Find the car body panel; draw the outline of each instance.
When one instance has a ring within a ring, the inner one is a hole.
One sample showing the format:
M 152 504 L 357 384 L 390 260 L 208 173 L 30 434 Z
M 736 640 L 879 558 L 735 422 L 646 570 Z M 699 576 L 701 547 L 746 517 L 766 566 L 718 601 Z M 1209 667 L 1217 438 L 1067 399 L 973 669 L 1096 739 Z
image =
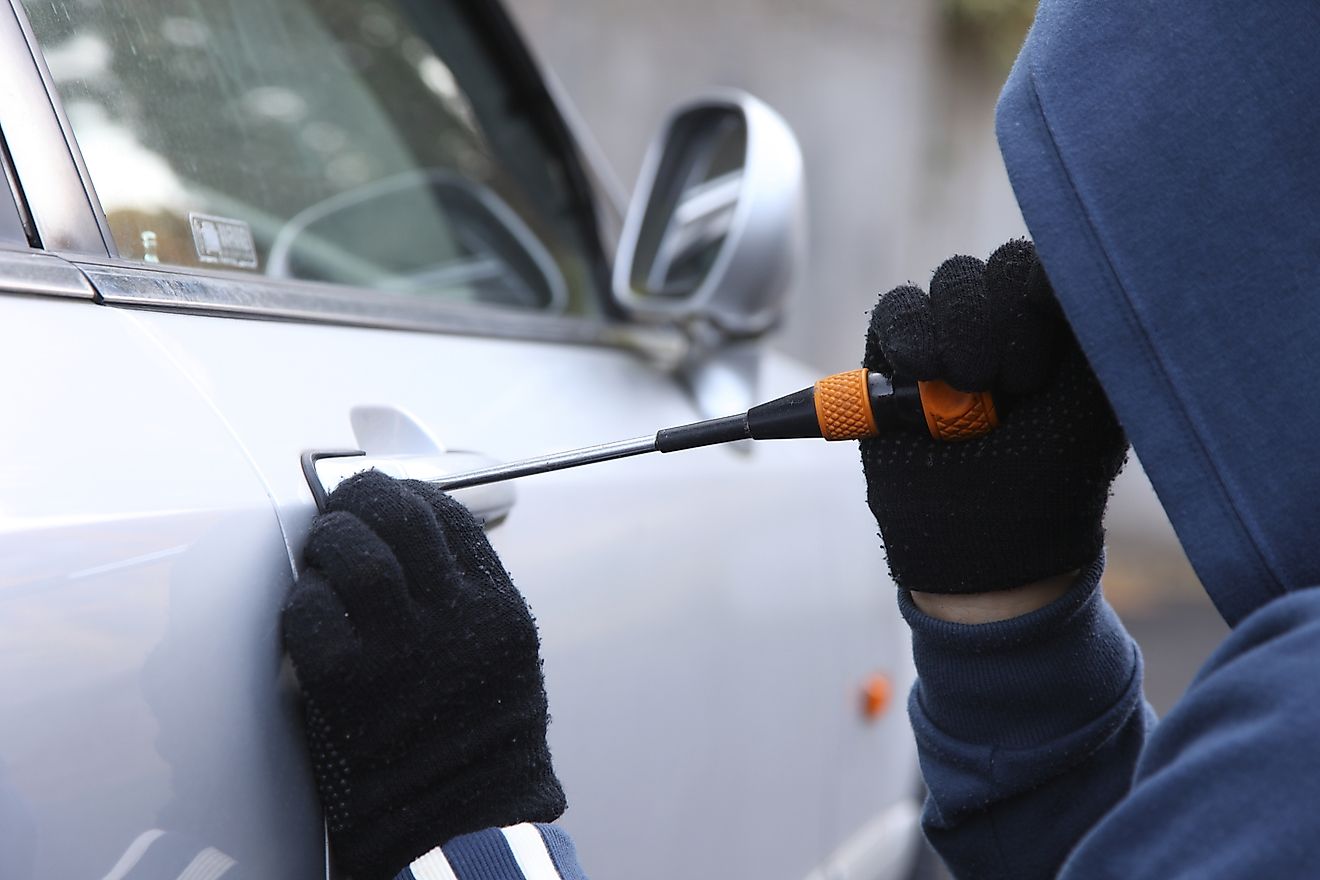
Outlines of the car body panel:
M 0 558 L 5 559 L 0 595 L 0 699 L 5 721 L 0 727 L 0 815 L 0 875 L 11 879 L 103 876 L 142 832 L 159 829 L 222 849 L 280 876 L 313 876 L 320 864 L 320 823 L 278 640 L 277 611 L 290 581 L 288 557 L 265 488 L 220 419 L 128 315 L 83 300 L 1 294 L 0 405 L 7 417 L 0 482 Z

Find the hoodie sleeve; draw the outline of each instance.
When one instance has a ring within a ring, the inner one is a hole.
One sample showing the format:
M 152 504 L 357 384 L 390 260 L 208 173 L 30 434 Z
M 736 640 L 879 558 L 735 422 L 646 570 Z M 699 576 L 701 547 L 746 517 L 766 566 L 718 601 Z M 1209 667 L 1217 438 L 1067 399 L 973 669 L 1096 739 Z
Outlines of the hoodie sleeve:
M 1089 565 L 1066 594 L 1039 611 L 1010 620 L 981 625 L 960 625 L 937 620 L 920 612 L 907 592 L 900 592 L 900 608 L 911 627 L 918 680 L 910 695 L 909 709 L 929 794 L 923 815 L 925 834 L 957 877 L 1025 879 L 1055 877 L 1068 854 L 1097 822 L 1126 795 L 1155 716 L 1141 697 L 1142 667 L 1139 650 L 1099 591 L 1102 560 Z
M 1308 877 L 1316 875 L 1316 809 L 1320 802 L 1320 779 L 1317 774 L 1316 732 L 1320 727 L 1320 590 L 1314 586 L 1277 599 L 1243 620 L 1205 665 L 1183 698 L 1153 734 L 1138 765 L 1132 792 L 1090 834 L 1069 860 L 1060 878 L 1194 877 L 1203 880 L 1255 877 Z
M 493 828 L 458 836 L 418 858 L 396 876 L 393 880 L 588 880 L 578 862 L 574 846 L 568 835 L 556 825 L 524 823 L 502 828 Z

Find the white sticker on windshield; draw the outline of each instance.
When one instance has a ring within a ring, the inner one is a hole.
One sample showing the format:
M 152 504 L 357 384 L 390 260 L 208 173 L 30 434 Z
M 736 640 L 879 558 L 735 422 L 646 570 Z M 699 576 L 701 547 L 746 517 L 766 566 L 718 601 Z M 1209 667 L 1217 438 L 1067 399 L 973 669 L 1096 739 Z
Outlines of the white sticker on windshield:
M 241 220 L 191 212 L 189 218 L 198 259 L 202 262 L 255 270 L 258 264 L 254 239 L 249 225 Z

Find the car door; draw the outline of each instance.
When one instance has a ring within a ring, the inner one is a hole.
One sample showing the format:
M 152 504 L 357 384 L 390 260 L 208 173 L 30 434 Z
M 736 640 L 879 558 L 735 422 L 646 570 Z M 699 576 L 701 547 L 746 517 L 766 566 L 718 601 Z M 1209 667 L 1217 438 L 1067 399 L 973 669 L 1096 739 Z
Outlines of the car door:
M 290 579 L 288 554 L 263 482 L 220 416 L 171 357 L 136 325 L 131 314 L 98 306 L 86 277 L 72 263 L 32 246 L 33 226 L 9 182 L 15 179 L 6 148 L 0 153 L 0 409 L 4 414 L 0 494 L 0 875 L 10 880 L 115 876 L 210 876 L 240 860 L 263 876 L 314 876 L 321 867 L 321 828 L 290 702 L 291 683 L 270 626 Z M 18 154 L 68 155 L 57 126 L 15 128 L 12 115 L 54 121 L 15 18 L 0 8 L 6 143 Z M 282 837 L 282 847 L 252 845 Z
M 43 52 L 48 82 L 72 144 L 90 210 L 69 220 L 32 205 L 104 305 L 186 379 L 239 446 L 274 510 L 268 533 L 296 561 L 314 506 L 304 462 L 308 453 L 362 452 L 360 463 L 417 475 L 647 433 L 701 415 L 662 357 L 685 344 L 676 326 L 636 326 L 610 313 L 593 199 L 571 140 L 506 20 L 492 4 L 324 1 L 106 4 L 30 0 L 18 9 Z M 871 585 L 882 566 L 863 507 L 839 502 L 860 493 L 852 452 L 787 444 L 754 449 L 717 448 L 524 480 L 492 539 L 541 622 L 553 717 L 552 746 L 572 804 L 567 819 L 591 871 L 639 878 L 672 876 L 697 860 L 710 876 L 804 877 L 859 825 L 908 794 L 911 761 L 866 756 L 878 746 L 910 759 L 910 740 L 891 720 L 870 724 L 859 716 L 857 688 L 871 669 L 906 670 L 892 610 L 880 611 Z M 810 381 L 800 367 L 764 354 L 761 393 L 783 393 Z M 274 650 L 275 605 L 247 632 L 242 651 Z M 314 857 L 305 839 L 255 834 L 249 846 Z M 291 575 L 287 565 L 258 586 L 278 598 Z M 839 780 L 880 775 L 839 795 Z M 296 748 L 296 732 L 280 727 L 280 748 Z M 287 783 L 306 799 L 311 789 L 302 775 Z M 848 635 L 873 622 L 873 644 Z M 242 811 L 242 801 L 219 801 L 213 809 Z M 243 576 L 217 566 L 215 581 Z M 195 756 L 208 771 L 218 755 Z

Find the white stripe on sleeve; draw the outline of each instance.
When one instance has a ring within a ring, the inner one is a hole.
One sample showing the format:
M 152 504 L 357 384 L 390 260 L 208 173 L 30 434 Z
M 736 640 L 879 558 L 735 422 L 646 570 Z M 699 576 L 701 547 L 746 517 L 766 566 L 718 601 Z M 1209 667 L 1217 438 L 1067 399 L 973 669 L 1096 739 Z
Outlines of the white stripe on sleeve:
M 224 853 L 212 847 L 207 847 L 199 852 L 179 876 L 177 880 L 218 880 L 232 867 L 236 864 L 235 860 Z
M 123 880 L 155 841 L 163 835 L 164 831 L 157 829 L 152 829 L 139 835 L 124 853 L 103 880 Z
M 506 840 L 526 880 L 563 880 L 556 868 L 539 831 L 533 824 L 524 823 L 500 829 Z
M 441 847 L 437 847 L 411 863 L 409 867 L 416 880 L 458 880 Z

